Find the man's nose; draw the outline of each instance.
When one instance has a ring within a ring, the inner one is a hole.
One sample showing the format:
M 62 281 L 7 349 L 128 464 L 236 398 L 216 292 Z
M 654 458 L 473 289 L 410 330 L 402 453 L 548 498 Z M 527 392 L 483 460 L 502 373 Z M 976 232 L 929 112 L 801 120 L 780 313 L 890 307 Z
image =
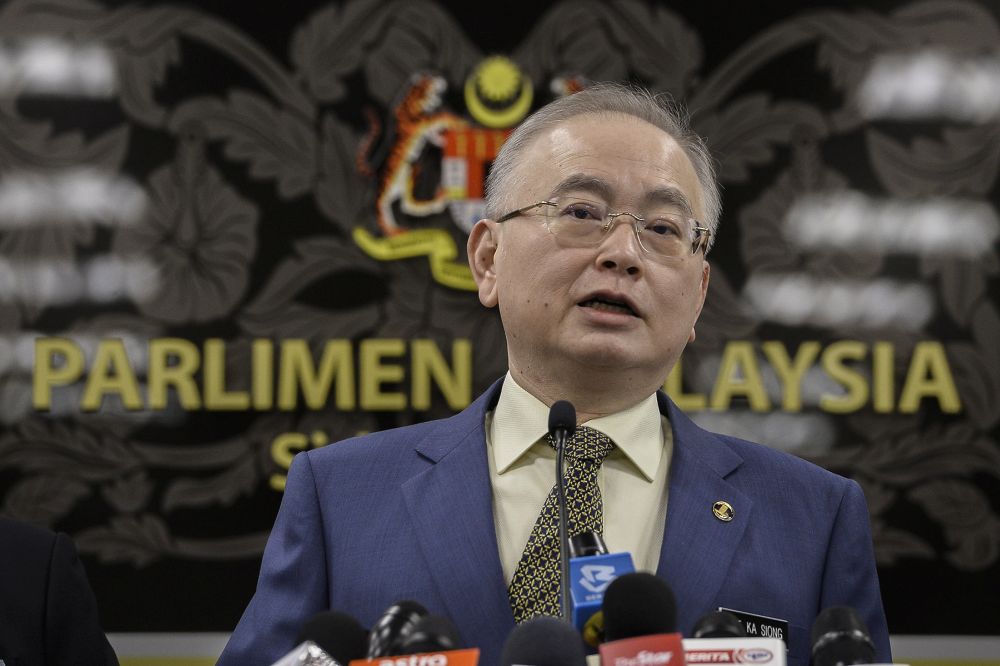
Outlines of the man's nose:
M 642 269 L 642 256 L 643 251 L 639 243 L 636 231 L 636 222 L 630 214 L 623 214 L 611 220 L 612 227 L 602 241 L 597 258 L 598 264 L 607 269 L 621 271 L 629 275 L 638 275 Z

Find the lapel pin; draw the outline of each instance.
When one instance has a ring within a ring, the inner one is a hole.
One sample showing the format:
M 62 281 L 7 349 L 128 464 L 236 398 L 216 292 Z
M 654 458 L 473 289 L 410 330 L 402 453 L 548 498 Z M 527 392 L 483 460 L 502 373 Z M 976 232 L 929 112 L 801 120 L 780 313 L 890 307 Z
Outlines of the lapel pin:
M 729 522 L 733 520 L 734 516 L 734 511 L 732 506 L 728 502 L 721 500 L 714 502 L 712 509 L 714 514 L 717 519 L 723 522 Z

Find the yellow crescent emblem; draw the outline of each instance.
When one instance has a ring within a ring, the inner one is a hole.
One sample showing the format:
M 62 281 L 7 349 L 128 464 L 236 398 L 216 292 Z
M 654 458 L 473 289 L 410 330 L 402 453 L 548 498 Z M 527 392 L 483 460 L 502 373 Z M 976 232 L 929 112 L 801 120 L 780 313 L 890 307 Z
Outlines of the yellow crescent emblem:
M 493 56 L 483 61 L 466 80 L 464 88 L 465 101 L 470 114 L 482 125 L 492 128 L 507 128 L 513 126 L 525 117 L 530 109 L 533 99 L 533 88 L 531 82 L 510 59 L 502 56 Z M 493 108 L 483 101 L 481 94 L 485 95 L 493 102 L 498 104 L 510 100 L 512 102 L 501 108 Z

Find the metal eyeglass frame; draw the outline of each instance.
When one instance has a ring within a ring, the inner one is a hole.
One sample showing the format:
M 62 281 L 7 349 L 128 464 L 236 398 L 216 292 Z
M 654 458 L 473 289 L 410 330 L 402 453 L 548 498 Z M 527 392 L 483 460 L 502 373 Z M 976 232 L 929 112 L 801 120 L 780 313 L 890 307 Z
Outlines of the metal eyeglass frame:
M 605 238 L 614 226 L 617 218 L 624 215 L 632 217 L 634 221 L 632 225 L 640 246 L 645 253 L 666 258 L 684 258 L 652 252 L 643 245 L 640 235 L 646 228 L 644 218 L 628 211 L 616 212 L 609 211 L 605 216 L 608 221 L 604 226 Z M 696 224 L 693 229 L 698 235 L 692 245 L 691 256 L 695 255 L 700 248 L 707 255 L 708 241 L 712 233 L 710 229 L 699 225 L 698 221 L 693 218 L 687 218 Z M 523 216 L 533 209 L 543 206 L 555 207 L 559 204 L 555 201 L 543 200 L 515 210 L 503 215 L 496 220 L 497 223 L 502 223 L 518 217 Z M 550 233 L 557 235 L 550 228 Z

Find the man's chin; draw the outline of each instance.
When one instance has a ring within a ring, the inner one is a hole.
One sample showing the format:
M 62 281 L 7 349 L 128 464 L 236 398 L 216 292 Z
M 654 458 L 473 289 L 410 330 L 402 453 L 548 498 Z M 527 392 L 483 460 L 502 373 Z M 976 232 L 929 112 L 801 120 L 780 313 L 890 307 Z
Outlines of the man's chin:
M 573 345 L 569 350 L 571 359 L 577 363 L 582 372 L 591 371 L 610 371 L 628 373 L 635 371 L 648 372 L 651 365 L 656 365 L 655 361 L 637 354 L 635 349 L 619 341 L 605 342 L 596 341 L 584 344 Z

